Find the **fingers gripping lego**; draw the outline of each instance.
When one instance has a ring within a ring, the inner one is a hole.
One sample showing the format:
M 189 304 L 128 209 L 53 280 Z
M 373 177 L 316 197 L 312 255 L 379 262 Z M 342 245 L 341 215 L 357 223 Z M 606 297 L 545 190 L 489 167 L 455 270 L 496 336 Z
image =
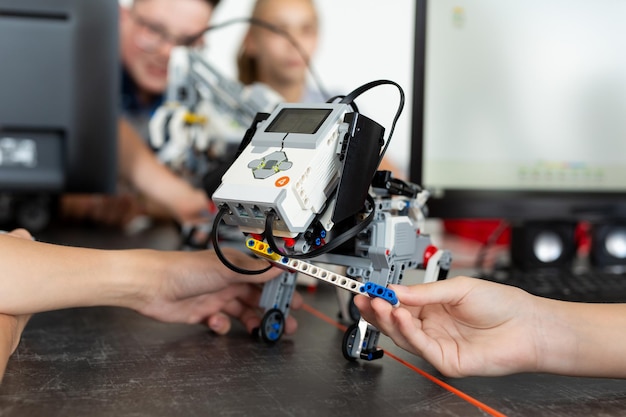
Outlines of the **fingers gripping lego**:
M 218 230 L 221 222 L 238 227 L 248 238 L 245 245 L 252 251 L 287 270 L 283 275 L 264 287 L 261 303 L 266 312 L 260 332 L 263 339 L 274 342 L 280 338 L 295 283 L 295 273 L 303 273 L 336 286 L 342 292 L 383 298 L 397 305 L 395 294 L 386 286 L 401 283 L 406 271 L 412 269 L 425 269 L 424 281 L 443 279 L 451 261 L 449 253 L 433 247 L 429 236 L 423 233 L 424 207 L 428 194 L 415 185 L 393 178 L 388 171 L 376 171 L 386 149 L 404 101 L 402 89 L 392 81 L 380 80 L 360 87 L 338 101 L 312 105 L 280 103 L 272 113 L 258 117 L 246 134 L 237 158 L 225 174 L 212 199 L 220 207 L 212 228 L 212 242 L 218 256 L 229 268 L 242 273 L 259 273 L 263 271 L 246 271 L 230 263 L 220 251 Z M 353 100 L 368 89 L 384 84 L 394 85 L 400 92 L 400 105 L 387 140 L 383 138 L 385 129 L 376 122 L 359 113 Z M 345 358 L 372 360 L 382 356 L 382 350 L 377 348 L 380 331 L 360 318 L 345 334 L 342 350 Z M 346 266 L 345 276 L 322 268 L 317 263 Z

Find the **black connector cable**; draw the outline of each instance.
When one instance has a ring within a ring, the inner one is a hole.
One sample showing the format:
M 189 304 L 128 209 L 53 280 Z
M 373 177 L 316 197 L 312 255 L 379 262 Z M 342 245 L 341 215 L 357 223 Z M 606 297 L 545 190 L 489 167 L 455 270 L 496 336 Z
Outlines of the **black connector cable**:
M 318 248 L 304 254 L 289 254 L 288 257 L 294 259 L 308 259 L 325 254 L 339 247 L 350 239 L 355 237 L 369 225 L 374 218 L 376 210 L 373 198 L 368 193 L 367 200 L 371 206 L 371 210 L 368 216 L 360 222 L 332 240 L 328 243 Z M 266 214 L 265 229 L 264 231 L 266 240 L 270 248 L 275 252 L 280 254 L 284 254 L 282 250 L 278 248 L 274 239 L 273 230 L 273 223 L 276 219 L 276 213 L 271 211 Z
M 352 227 L 326 245 L 305 254 L 298 255 L 296 254 L 289 255 L 289 258 L 298 259 L 307 259 L 325 254 L 338 247 L 357 235 L 369 225 L 373 219 L 375 214 L 375 204 L 372 197 L 368 194 L 367 199 L 371 206 L 370 214 L 361 222 Z M 218 232 L 217 231 L 223 218 L 229 211 L 228 207 L 222 206 L 216 216 L 213 227 L 211 231 L 211 239 L 214 250 L 219 260 L 227 267 L 233 271 L 245 275 L 255 275 L 264 273 L 271 269 L 272 265 L 260 270 L 247 270 L 239 267 L 231 263 L 226 257 L 220 249 Z M 280 254 L 284 253 L 277 246 L 273 236 L 272 224 L 276 219 L 276 213 L 272 211 L 266 213 L 265 232 L 267 242 L 270 248 L 275 252 Z
M 268 267 L 260 270 L 247 270 L 239 267 L 231 263 L 225 256 L 221 250 L 218 241 L 219 239 L 217 231 L 222 220 L 224 216 L 229 212 L 228 207 L 224 206 L 221 207 L 216 216 L 211 233 L 211 239 L 214 250 L 219 260 L 227 267 L 233 271 L 245 275 L 254 275 L 261 274 L 267 271 L 269 271 L 272 267 L 271 263 Z
M 352 105 L 356 98 L 365 92 L 375 87 L 382 85 L 393 85 L 398 89 L 400 96 L 399 104 L 386 140 L 383 148 L 380 154 L 378 165 L 380 165 L 389 145 L 391 139 L 397 122 L 402 112 L 405 101 L 405 95 L 401 86 L 396 82 L 388 80 L 377 80 L 365 84 L 357 88 L 350 93 L 343 97 L 340 103 L 348 104 Z

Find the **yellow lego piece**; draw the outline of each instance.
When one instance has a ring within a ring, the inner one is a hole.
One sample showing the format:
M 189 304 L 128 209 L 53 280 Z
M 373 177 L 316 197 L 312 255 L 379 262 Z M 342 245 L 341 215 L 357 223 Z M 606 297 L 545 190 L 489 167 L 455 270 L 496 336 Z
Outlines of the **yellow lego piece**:
M 257 255 L 263 257 L 272 261 L 276 262 L 281 261 L 282 255 L 273 251 L 269 246 L 269 245 L 253 238 L 248 238 L 246 241 L 247 248 Z
M 188 112 L 184 115 L 184 119 L 185 123 L 190 124 L 206 124 L 208 119 L 204 116 L 197 114 Z

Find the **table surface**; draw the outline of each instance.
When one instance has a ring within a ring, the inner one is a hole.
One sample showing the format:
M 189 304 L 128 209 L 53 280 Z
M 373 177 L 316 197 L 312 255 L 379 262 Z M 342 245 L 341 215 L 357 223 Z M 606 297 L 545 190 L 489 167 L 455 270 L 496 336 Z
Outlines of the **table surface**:
M 159 323 L 126 309 L 103 307 L 60 310 L 36 315 L 26 328 L 20 346 L 10 361 L 0 392 L 0 416 L 149 416 L 194 415 L 315 416 L 383 415 L 474 416 L 626 416 L 626 380 L 576 378 L 539 374 L 524 374 L 494 378 L 446 379 L 424 361 L 399 349 L 386 336 L 381 336 L 380 345 L 387 352 L 381 360 L 347 362 L 340 353 L 345 324 L 337 321 L 338 307 L 335 289 L 322 282 L 314 291 L 301 290 L 306 303 L 303 309 L 291 312 L 299 322 L 299 331 L 271 345 L 250 337 L 240 325 L 227 336 L 216 336 L 202 326 Z M 79 246 L 110 248 L 152 247 L 158 249 L 176 249 L 178 234 L 174 229 L 145 231 L 132 237 L 105 231 L 66 231 L 60 235 L 51 234 L 42 240 Z

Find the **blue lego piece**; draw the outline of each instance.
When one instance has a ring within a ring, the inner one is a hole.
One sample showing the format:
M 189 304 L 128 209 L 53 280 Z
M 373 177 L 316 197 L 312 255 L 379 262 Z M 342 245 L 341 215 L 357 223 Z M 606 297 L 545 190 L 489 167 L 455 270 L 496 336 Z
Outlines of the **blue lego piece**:
M 399 303 L 398 299 L 394 291 L 380 285 L 371 282 L 367 282 L 361 289 L 361 291 L 367 293 L 370 297 L 374 297 L 383 298 L 391 304 L 395 306 Z

